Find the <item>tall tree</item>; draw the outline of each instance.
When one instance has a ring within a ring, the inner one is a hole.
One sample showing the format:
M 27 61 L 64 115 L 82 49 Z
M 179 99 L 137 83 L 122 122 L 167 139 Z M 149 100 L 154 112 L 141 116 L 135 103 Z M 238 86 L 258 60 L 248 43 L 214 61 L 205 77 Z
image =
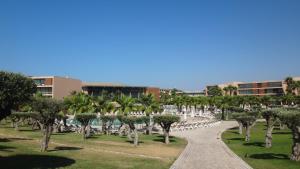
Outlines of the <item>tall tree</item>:
M 120 97 L 116 100 L 120 106 L 119 107 L 119 112 L 125 115 L 126 115 L 130 112 L 131 112 L 136 102 L 137 101 L 133 98 L 129 96 L 122 95 L 121 97 Z
M 237 91 L 237 87 L 235 86 L 229 85 L 223 88 L 224 92 L 225 90 L 226 96 L 228 93 L 230 97 L 231 96 L 235 95 L 235 94 Z
M 181 121 L 179 120 L 181 119 L 177 116 L 167 115 L 157 115 L 159 116 L 154 116 L 154 121 L 162 127 L 164 133 L 165 143 L 168 144 L 169 144 L 170 140 L 169 142 L 169 136 L 170 128 L 173 123 Z
M 287 77 L 285 80 L 286 85 L 287 83 L 287 89 L 286 90 L 287 94 L 294 94 L 294 92 L 295 88 L 296 88 L 294 79 L 292 77 Z
M 79 121 L 81 124 L 81 131 L 83 135 L 83 139 L 85 140 L 90 134 L 90 127 L 89 125 L 91 121 L 92 120 L 96 118 L 96 115 L 94 114 L 97 108 L 97 107 L 91 96 L 81 92 L 74 95 L 69 96 L 64 99 L 64 103 L 68 109 L 69 112 L 75 114 L 75 119 Z
M 256 119 L 257 118 L 259 113 L 257 112 L 245 112 L 238 114 L 234 117 L 238 123 L 243 125 L 243 126 L 246 130 L 246 132 L 245 141 L 248 142 L 250 141 L 250 134 L 251 128 L 255 125 Z
M 154 125 L 153 121 L 150 115 L 150 113 L 154 112 L 158 112 L 160 111 L 160 107 L 159 103 L 154 97 L 152 94 L 145 94 L 147 95 L 142 95 L 140 99 L 138 101 L 142 106 L 147 117 L 142 120 L 145 122 L 147 129 L 146 134 L 151 135 L 152 133 L 152 129 Z M 149 121 L 146 121 L 147 120 Z
M 266 110 L 262 112 L 262 115 L 266 121 L 267 125 L 267 127 L 265 139 L 265 147 L 268 148 L 272 147 L 272 132 L 274 128 L 275 123 L 278 121 L 277 116 L 277 111 L 271 110 Z
M 223 94 L 222 89 L 218 86 L 213 86 L 209 87 L 207 92 L 209 96 L 222 96 Z
M 20 74 L 12 73 L 8 72 L 0 71 L 0 121 L 11 114 L 11 111 L 14 110 L 18 109 L 19 106 L 29 101 L 33 95 L 36 91 L 36 86 L 33 80 L 24 76 Z
M 225 96 L 226 97 L 222 96 L 217 96 L 219 97 L 215 97 L 215 104 L 217 107 L 217 108 L 221 109 L 222 116 L 221 117 L 222 120 L 228 120 L 228 110 L 230 107 L 229 103 L 230 99 L 227 95 L 227 97 Z
M 130 131 L 133 131 L 134 135 L 134 140 L 133 142 L 135 146 L 138 146 L 139 142 L 139 138 L 137 129 L 135 125 L 137 123 L 139 123 L 143 121 L 142 118 L 138 117 L 130 116 L 124 116 L 122 120 L 124 120 L 122 121 L 130 127 Z M 131 133 L 130 134 L 131 136 Z
M 300 110 L 281 110 L 279 114 L 278 115 L 279 119 L 287 125 L 290 130 L 291 128 L 292 134 L 292 138 L 293 142 L 292 149 L 292 153 L 290 157 L 290 159 L 296 161 L 300 161 Z
M 173 101 L 177 108 L 179 112 L 182 112 L 182 108 L 184 104 L 184 101 L 182 96 L 175 96 Z
M 41 150 L 42 152 L 47 151 L 48 146 L 53 129 L 53 127 L 56 118 L 59 118 L 62 105 L 62 102 L 53 99 L 43 98 L 36 98 L 33 102 L 32 106 L 34 111 L 37 112 L 36 116 L 33 117 L 40 123 L 40 126 L 42 126 L 42 130 L 43 136 L 41 144 Z

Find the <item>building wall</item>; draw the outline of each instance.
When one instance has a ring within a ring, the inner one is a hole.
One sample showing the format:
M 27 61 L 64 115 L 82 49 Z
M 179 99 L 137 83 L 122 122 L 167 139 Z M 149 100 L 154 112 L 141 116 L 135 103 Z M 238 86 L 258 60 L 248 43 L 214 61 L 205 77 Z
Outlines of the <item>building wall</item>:
M 73 91 L 77 91 L 78 92 L 82 91 L 82 82 L 79 80 L 70 78 L 56 77 L 56 75 L 53 79 L 53 98 L 58 99 L 62 99 L 67 96 Z
M 53 78 L 46 78 L 44 79 L 45 81 L 45 85 L 53 85 Z
M 236 86 L 238 89 L 237 95 L 253 95 L 257 96 L 272 95 L 284 95 L 286 92 L 287 84 L 283 81 L 265 81 L 263 82 L 248 82 L 250 83 L 244 82 L 235 82 L 223 84 L 216 85 L 214 85 L 219 87 L 222 89 L 225 87 L 230 86 L 228 85 Z M 206 96 L 208 95 L 207 92 L 209 87 L 211 87 L 212 86 L 207 86 L 205 90 Z M 296 78 L 292 78 L 296 81 L 300 81 L 300 78 L 298 77 L 294 77 Z
M 147 87 L 146 90 L 146 92 L 144 93 L 149 94 L 153 94 L 156 99 L 159 100 L 160 98 L 160 89 L 159 88 L 151 87 Z
M 246 83 L 242 83 L 238 84 L 238 95 L 255 95 L 259 96 L 268 95 L 283 95 L 284 93 L 283 82 L 281 81 L 270 81 L 268 82 L 260 82 Z

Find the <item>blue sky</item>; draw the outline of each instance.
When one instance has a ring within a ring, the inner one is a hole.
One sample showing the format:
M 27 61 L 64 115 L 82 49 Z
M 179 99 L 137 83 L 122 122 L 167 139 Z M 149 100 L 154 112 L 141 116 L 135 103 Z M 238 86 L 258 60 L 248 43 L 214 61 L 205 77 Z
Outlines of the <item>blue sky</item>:
M 87 81 L 120 82 L 131 85 L 147 85 L 165 88 L 171 88 L 175 87 L 187 90 L 201 90 L 205 85 L 233 81 L 256 81 L 268 79 L 282 79 L 287 76 L 300 76 L 300 0 L 253 0 L 249 1 L 233 0 L 209 0 L 205 1 L 175 0 L 164 1 L 160 0 L 80 1 L 71 0 L 31 1 L 0 0 L 0 70 L 19 72 L 29 75 L 51 75 L 68 76 Z

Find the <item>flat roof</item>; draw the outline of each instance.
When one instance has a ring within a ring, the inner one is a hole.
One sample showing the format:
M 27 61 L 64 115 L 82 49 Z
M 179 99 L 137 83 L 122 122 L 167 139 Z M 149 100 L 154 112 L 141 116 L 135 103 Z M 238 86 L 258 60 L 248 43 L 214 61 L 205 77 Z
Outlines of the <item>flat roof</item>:
M 132 88 L 158 88 L 158 87 L 142 86 L 130 86 L 125 84 L 119 83 L 102 82 L 83 82 L 82 85 L 82 87 L 117 87 Z
M 127 85 L 119 83 L 115 83 L 103 82 L 84 82 L 83 81 L 82 86 L 99 87 L 128 87 Z
M 38 79 L 53 78 L 57 78 L 68 79 L 77 80 L 81 81 L 81 80 L 73 78 L 66 76 L 65 77 L 59 76 L 29 76 L 30 78 L 34 79 Z

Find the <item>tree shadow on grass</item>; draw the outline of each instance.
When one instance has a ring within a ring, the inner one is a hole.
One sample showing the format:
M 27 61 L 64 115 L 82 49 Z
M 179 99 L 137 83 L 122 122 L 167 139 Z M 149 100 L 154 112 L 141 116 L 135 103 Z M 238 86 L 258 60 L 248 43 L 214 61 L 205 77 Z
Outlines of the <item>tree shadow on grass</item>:
M 20 129 L 17 131 L 22 132 L 32 132 L 41 131 L 38 129 Z
M 50 135 L 66 135 L 66 133 L 53 133 Z
M 34 140 L 30 138 L 23 138 L 15 137 L 11 137 L 9 138 L 0 138 L 0 142 L 8 142 L 22 140 Z
M 9 142 L 11 141 L 7 138 L 0 138 L 0 142 Z
M 248 146 L 253 146 L 264 147 L 265 143 L 261 142 L 252 142 L 248 143 L 244 143 L 243 145 Z
M 288 132 L 275 132 L 271 134 L 276 134 L 274 135 L 278 134 L 277 135 L 281 134 L 285 134 L 289 135 L 293 133 L 286 131 Z
M 51 169 L 70 166 L 75 163 L 75 160 L 69 158 L 56 156 L 40 155 L 31 155 L 19 154 L 21 155 L 16 155 L 5 157 L 0 157 L 0 161 L 1 167 L 9 169 L 21 169 L 19 168 L 26 169 L 38 168 L 41 169 Z
M 240 133 L 236 131 L 228 131 L 229 133 L 238 134 Z
M 0 145 L 0 151 L 5 152 L 14 152 L 10 149 L 15 149 L 15 147 L 7 146 Z
M 126 142 L 131 143 L 132 143 L 133 145 L 134 141 L 126 140 Z M 138 141 L 139 144 L 145 143 L 142 141 Z
M 253 154 L 249 156 L 250 158 L 259 159 L 289 159 L 288 155 L 284 154 L 267 153 L 266 153 L 262 154 Z
M 160 142 L 164 143 L 165 141 L 164 136 L 160 135 L 156 136 L 156 138 L 152 139 L 153 141 Z M 173 143 L 177 142 L 174 136 L 169 136 L 169 140 L 171 144 L 172 143 L 175 142 Z
M 242 141 L 246 139 L 243 138 L 231 138 L 226 140 L 232 140 L 232 141 L 236 140 L 237 141 Z
M 80 150 L 83 148 L 77 147 L 72 147 L 62 146 L 58 146 L 56 147 L 52 150 L 49 150 L 49 152 L 58 151 L 67 151 L 76 150 Z
M 92 139 L 90 140 L 97 139 L 102 136 L 96 135 L 92 135 L 86 138 L 88 139 Z

